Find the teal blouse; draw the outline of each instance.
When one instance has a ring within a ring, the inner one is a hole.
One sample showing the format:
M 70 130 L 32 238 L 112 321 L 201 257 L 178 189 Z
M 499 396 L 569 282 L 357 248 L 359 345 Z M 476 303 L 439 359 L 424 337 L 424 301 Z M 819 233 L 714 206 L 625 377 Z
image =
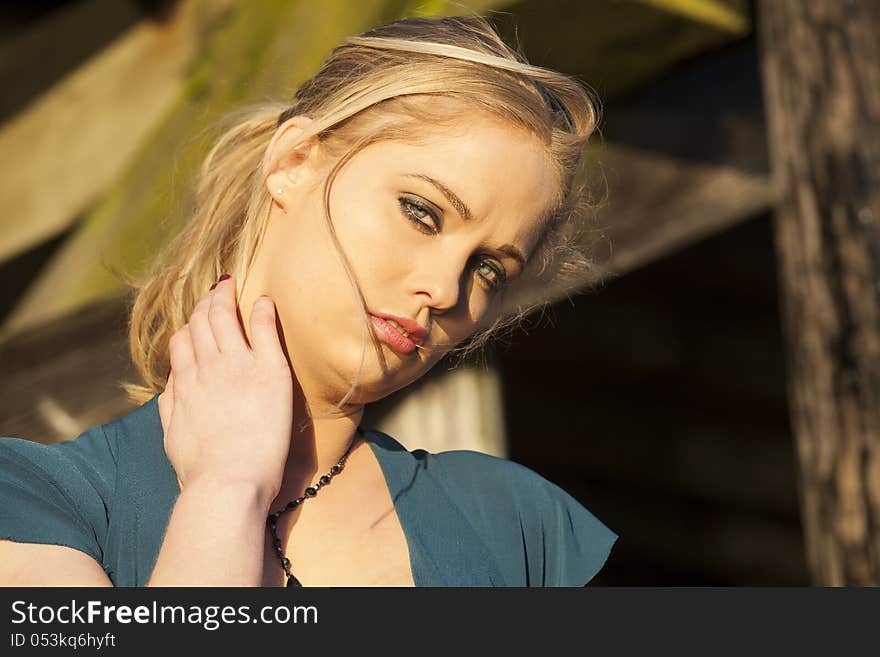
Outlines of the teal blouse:
M 380 464 L 408 544 L 413 580 L 420 587 L 479 586 L 584 586 L 604 565 L 617 536 L 570 495 L 522 464 L 474 451 L 460 450 L 432 453 L 419 449 L 410 451 L 383 431 L 366 430 L 366 438 Z M 83 552 L 99 562 L 115 586 L 145 586 L 152 572 L 179 489 L 174 471 L 165 452 L 157 396 L 117 420 L 90 428 L 75 439 L 48 446 L 18 438 L 0 438 L 0 537 L 19 542 L 65 545 Z

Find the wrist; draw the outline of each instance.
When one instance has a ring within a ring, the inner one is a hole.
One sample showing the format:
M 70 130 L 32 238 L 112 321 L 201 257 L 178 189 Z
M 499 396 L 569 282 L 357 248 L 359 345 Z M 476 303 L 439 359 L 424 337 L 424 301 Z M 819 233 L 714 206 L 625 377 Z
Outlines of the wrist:
M 263 486 L 253 481 L 230 475 L 208 472 L 196 474 L 189 478 L 186 484 L 185 490 L 198 491 L 216 497 L 225 504 L 234 501 L 244 503 L 268 515 L 270 506 L 275 496 Z

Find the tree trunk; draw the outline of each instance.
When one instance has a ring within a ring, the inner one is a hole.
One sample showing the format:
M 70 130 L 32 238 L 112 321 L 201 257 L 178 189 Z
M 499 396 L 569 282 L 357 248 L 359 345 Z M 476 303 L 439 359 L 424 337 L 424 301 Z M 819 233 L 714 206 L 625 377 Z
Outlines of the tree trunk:
M 802 513 L 808 560 L 815 585 L 880 585 L 880 239 L 880 47 L 880 5 L 872 0 L 816 0 L 759 0 L 758 16 L 771 162 L 778 195 L 775 223 L 784 332 L 787 345 L 788 391 L 800 465 Z

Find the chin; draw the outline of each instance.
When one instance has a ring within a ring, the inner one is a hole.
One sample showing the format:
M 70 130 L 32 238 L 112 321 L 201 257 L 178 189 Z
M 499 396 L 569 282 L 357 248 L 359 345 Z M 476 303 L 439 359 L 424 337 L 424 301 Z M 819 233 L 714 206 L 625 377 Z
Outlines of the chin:
M 358 389 L 353 398 L 358 397 L 364 403 L 375 402 L 396 392 L 418 381 L 441 360 L 441 355 L 422 355 L 425 353 L 418 350 L 406 356 L 401 356 L 382 343 L 380 343 L 385 358 L 386 370 L 383 370 L 372 344 L 369 344 L 365 356 L 364 365 L 358 385 Z M 360 345 L 357 345 L 350 361 L 351 376 L 349 383 L 353 381 L 360 362 Z

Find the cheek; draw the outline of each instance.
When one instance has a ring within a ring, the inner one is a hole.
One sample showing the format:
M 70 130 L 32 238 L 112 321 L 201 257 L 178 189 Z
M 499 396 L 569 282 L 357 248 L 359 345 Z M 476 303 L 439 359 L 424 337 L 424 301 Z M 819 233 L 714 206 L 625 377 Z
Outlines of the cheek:
M 360 291 L 369 310 L 392 309 L 399 304 L 411 302 L 406 296 L 404 285 L 409 267 L 407 256 L 413 254 L 418 245 L 408 241 L 406 231 L 393 223 L 395 217 L 388 215 L 389 210 L 376 201 L 355 206 L 351 204 L 344 208 L 340 203 L 333 211 L 333 219 L 336 236 L 360 287 Z
M 342 310 L 350 310 L 354 297 L 350 290 L 348 279 L 319 206 L 303 205 L 302 209 L 289 211 L 287 215 L 276 216 L 268 228 L 259 256 L 261 277 L 265 282 L 265 289 L 276 301 L 288 346 L 296 352 L 296 343 L 313 341 L 317 332 L 326 327 L 327 317 L 336 317 Z
M 337 194 L 331 194 L 330 210 L 332 225 L 337 238 L 352 265 L 356 258 L 368 263 L 371 258 L 376 258 L 387 250 L 389 241 L 386 234 L 386 229 L 375 192 L 367 193 L 350 193 L 347 186 Z

